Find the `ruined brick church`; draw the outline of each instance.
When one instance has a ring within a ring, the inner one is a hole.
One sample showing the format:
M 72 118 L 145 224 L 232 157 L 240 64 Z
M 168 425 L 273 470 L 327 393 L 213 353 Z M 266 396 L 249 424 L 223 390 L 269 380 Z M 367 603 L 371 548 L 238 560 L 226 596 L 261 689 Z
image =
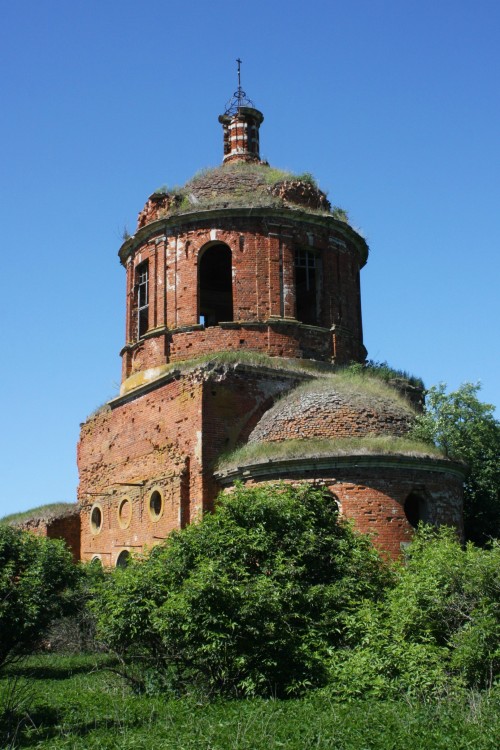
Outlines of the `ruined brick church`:
M 359 530 L 373 533 L 374 544 L 395 557 L 420 520 L 461 527 L 463 468 L 445 458 L 407 448 L 406 436 L 414 418 L 416 397 L 402 380 L 390 385 L 362 376 L 345 378 L 340 367 L 367 359 L 362 336 L 360 273 L 368 258 L 368 245 L 307 175 L 300 177 L 274 169 L 259 156 L 259 130 L 264 118 L 239 87 L 220 119 L 223 137 L 223 164 L 194 176 L 182 189 L 154 192 L 139 215 L 137 230 L 121 246 L 119 256 L 126 273 L 126 329 L 120 394 L 83 423 L 78 447 L 79 555 L 83 560 L 99 559 L 104 566 L 122 566 L 130 555 L 151 547 L 212 508 L 219 491 L 230 489 L 235 482 L 320 481 Z

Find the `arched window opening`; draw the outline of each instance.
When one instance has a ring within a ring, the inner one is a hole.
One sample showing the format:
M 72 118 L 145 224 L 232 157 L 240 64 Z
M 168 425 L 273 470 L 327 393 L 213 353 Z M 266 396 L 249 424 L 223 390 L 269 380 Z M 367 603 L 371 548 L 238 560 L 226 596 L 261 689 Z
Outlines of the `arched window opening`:
M 429 519 L 428 506 L 426 498 L 416 491 L 412 491 L 405 500 L 404 506 L 404 510 L 407 520 L 413 528 L 416 528 L 420 522 L 427 523 Z
M 148 261 L 146 261 L 137 266 L 136 271 L 136 286 L 137 316 L 137 337 L 140 338 L 146 333 L 149 327 L 149 284 Z
M 217 325 L 221 322 L 233 321 L 232 268 L 232 256 L 231 249 L 225 244 L 219 243 L 206 249 L 199 262 L 199 321 L 207 327 Z
M 295 278 L 296 300 L 296 318 L 302 322 L 311 325 L 320 325 L 321 273 L 321 261 L 319 256 L 309 250 L 301 249 L 297 249 L 295 255 Z
M 116 567 L 119 568 L 125 568 L 129 564 L 131 557 L 130 552 L 127 550 L 122 550 L 118 556 L 116 563 Z

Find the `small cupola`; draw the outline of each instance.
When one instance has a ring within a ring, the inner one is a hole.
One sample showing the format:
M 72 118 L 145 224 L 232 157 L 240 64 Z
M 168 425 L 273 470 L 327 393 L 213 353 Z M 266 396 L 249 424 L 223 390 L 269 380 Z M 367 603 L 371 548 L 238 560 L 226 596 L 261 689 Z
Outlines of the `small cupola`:
M 241 86 L 241 72 L 240 68 L 242 60 L 238 59 L 238 88 L 226 106 L 225 113 L 219 116 L 219 121 L 223 125 L 224 153 L 224 163 L 233 161 L 260 162 L 259 141 L 259 128 L 264 118 L 262 113 L 256 109 L 253 103 L 247 96 Z

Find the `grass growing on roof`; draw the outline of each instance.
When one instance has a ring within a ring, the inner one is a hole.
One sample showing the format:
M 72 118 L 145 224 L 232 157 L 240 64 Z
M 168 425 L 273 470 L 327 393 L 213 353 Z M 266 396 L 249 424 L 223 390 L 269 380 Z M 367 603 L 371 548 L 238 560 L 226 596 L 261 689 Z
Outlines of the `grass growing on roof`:
M 413 416 L 417 413 L 404 396 L 399 393 L 396 389 L 383 380 L 370 374 L 363 374 L 347 369 L 342 369 L 335 372 L 322 374 L 318 373 L 316 378 L 300 385 L 284 398 L 291 400 L 309 392 L 337 392 L 348 397 L 353 404 L 360 402 L 366 404 L 368 400 L 375 408 L 379 402 L 382 406 L 388 402 L 399 410 Z
M 39 506 L 29 510 L 11 514 L 5 516 L 0 519 L 0 523 L 11 524 L 24 522 L 30 520 L 42 520 L 46 521 L 64 515 L 68 515 L 78 509 L 76 503 L 53 503 Z
M 246 444 L 232 452 L 221 456 L 217 462 L 216 471 L 228 471 L 248 464 L 270 462 L 291 459 L 312 459 L 331 456 L 360 455 L 400 455 L 416 457 L 444 457 L 443 452 L 434 446 L 416 440 L 391 436 L 372 436 L 332 439 L 319 439 L 315 438 L 255 443 Z
M 235 162 L 212 168 L 206 168 L 199 170 L 187 184 L 190 185 L 201 179 L 205 179 L 226 172 L 253 174 L 262 178 L 263 182 L 268 185 L 273 185 L 279 182 L 286 181 L 296 181 L 307 182 L 317 188 L 317 183 L 313 175 L 308 172 L 298 174 L 289 170 L 273 167 L 263 163 Z

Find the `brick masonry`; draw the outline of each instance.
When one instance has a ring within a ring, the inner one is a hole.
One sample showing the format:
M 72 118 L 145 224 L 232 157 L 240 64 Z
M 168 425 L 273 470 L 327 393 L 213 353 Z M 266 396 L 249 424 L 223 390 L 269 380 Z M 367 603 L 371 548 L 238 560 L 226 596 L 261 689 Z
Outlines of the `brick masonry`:
M 407 434 L 414 420 L 414 411 L 402 400 L 396 400 L 396 395 L 383 397 L 374 395 L 362 389 L 351 388 L 346 392 L 335 388 L 334 381 L 329 383 L 329 387 L 325 391 L 325 384 L 319 381 L 316 388 L 309 386 L 307 390 L 301 389 L 280 400 L 273 408 L 269 409 L 249 436 L 249 443 L 272 442 L 294 439 L 362 437 L 368 435 L 386 435 L 403 436 Z
M 260 209 L 262 216 L 248 219 L 248 211 L 240 212 L 218 210 L 210 221 L 204 214 L 153 221 L 122 246 L 121 257 L 127 271 L 127 341 L 123 351 L 123 380 L 141 370 L 215 351 L 246 349 L 263 352 L 272 356 L 308 357 L 340 363 L 364 360 L 366 353 L 363 346 L 359 278 L 359 271 L 366 258 L 351 238 L 345 236 L 346 226 L 332 218 L 309 216 L 309 222 L 304 222 L 302 214 L 291 210 L 287 212 L 270 209 Z M 215 243 L 223 243 L 231 249 L 232 273 L 233 319 L 206 329 L 199 321 L 199 260 L 205 250 Z M 295 284 L 295 252 L 297 248 L 313 249 L 321 263 L 321 287 L 317 325 L 307 325 L 297 319 Z M 150 268 L 148 333 L 140 338 L 137 334 L 136 268 L 146 260 Z
M 75 562 L 81 560 L 81 519 L 79 511 L 76 506 L 74 513 L 69 514 L 67 513 L 58 517 L 50 518 L 35 518 L 26 520 L 18 525 L 25 530 L 31 532 L 37 536 L 46 537 L 52 539 L 63 539 L 66 543 L 71 551 Z
M 343 515 L 353 521 L 356 529 L 361 532 L 370 534 L 376 547 L 396 559 L 401 553 L 402 547 L 411 540 L 414 530 L 405 511 L 405 504 L 412 493 L 417 494 L 426 505 L 425 521 L 433 524 L 453 526 L 462 535 L 462 503 L 463 467 L 452 462 L 419 457 L 358 456 L 326 459 L 299 459 L 244 466 L 225 475 L 221 473 L 218 478 L 222 486 L 230 488 L 236 479 L 250 484 L 273 481 L 306 481 L 327 487 L 335 498 Z
M 215 471 L 218 456 L 248 441 L 285 440 L 300 437 L 338 438 L 374 434 L 404 435 L 411 421 L 412 409 L 373 396 L 294 389 L 310 377 L 280 366 L 280 358 L 314 359 L 337 365 L 366 359 L 362 330 L 360 274 L 369 252 L 364 239 L 337 213 L 333 215 L 325 195 L 309 181 L 284 177 L 269 181 L 270 169 L 259 157 L 259 129 L 263 115 L 251 107 L 239 107 L 222 115 L 225 165 L 193 178 L 181 191 L 153 193 L 140 213 L 136 233 L 124 242 L 118 254 L 126 271 L 125 340 L 122 352 L 121 394 L 83 423 L 78 446 L 80 534 L 61 525 L 58 533 L 72 543 L 75 556 L 115 567 L 127 554 L 142 552 L 213 508 L 215 495 L 239 476 L 245 481 L 296 480 L 323 482 L 338 499 L 343 512 L 362 531 L 373 532 L 376 545 L 394 556 L 413 533 L 407 498 L 417 498 L 432 523 L 450 523 L 461 529 L 462 471 L 449 463 L 403 456 L 368 457 L 348 456 L 241 467 L 230 475 Z M 198 356 L 230 351 L 263 353 L 277 359 L 277 368 L 251 364 L 195 363 Z M 223 292 L 218 291 L 218 273 L 224 279 Z M 53 533 L 48 525 L 35 533 Z M 416 404 L 420 394 L 410 394 Z

